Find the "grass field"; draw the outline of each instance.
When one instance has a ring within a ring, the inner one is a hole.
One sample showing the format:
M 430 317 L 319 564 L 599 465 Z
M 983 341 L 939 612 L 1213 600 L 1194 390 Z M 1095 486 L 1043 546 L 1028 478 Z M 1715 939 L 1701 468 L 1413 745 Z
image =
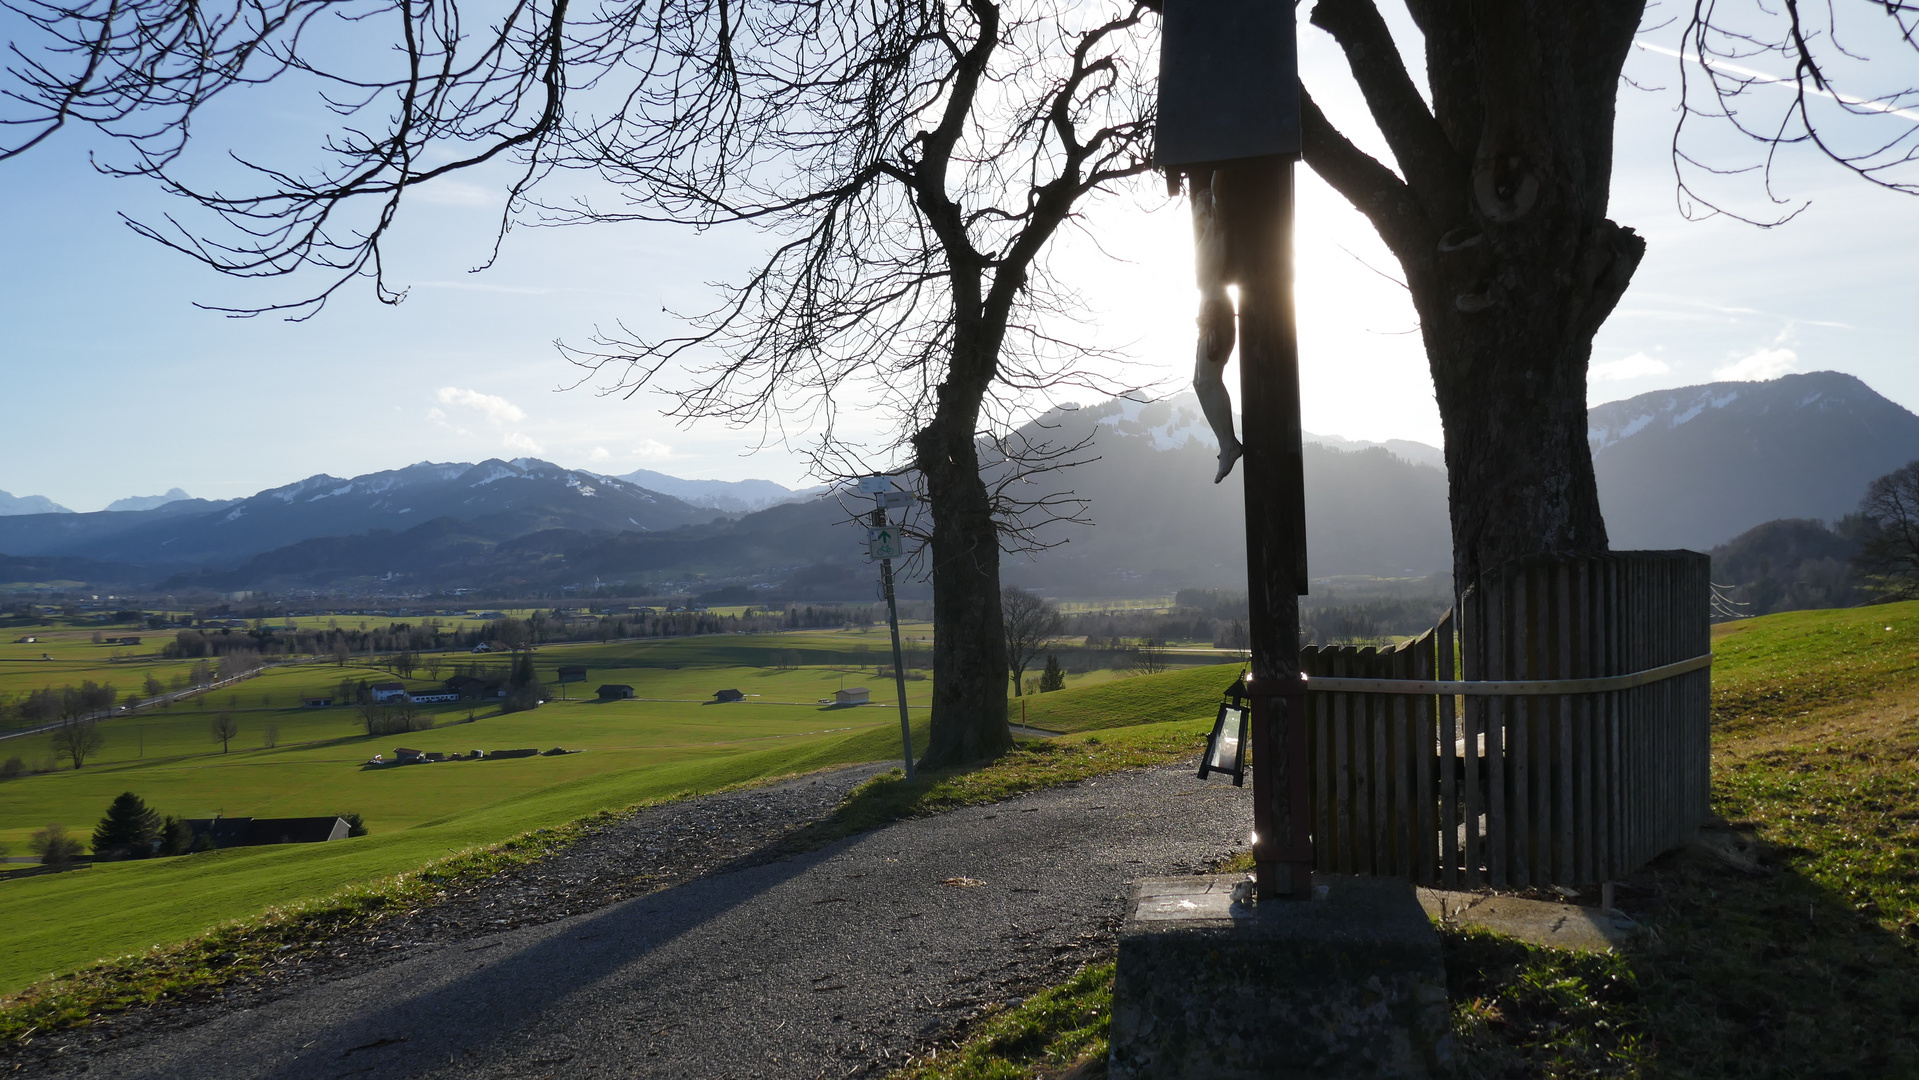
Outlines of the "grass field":
M 1024 722 L 1031 727 L 1063 732 L 1080 732 L 1124 725 L 1214 717 L 1226 690 L 1243 670 L 1240 664 L 1220 664 L 1171 671 L 1148 677 L 1115 679 L 1092 682 L 1073 692 L 1024 697 Z M 1016 703 L 1011 713 L 1015 722 L 1021 718 L 1021 706 Z
M 500 715 L 495 704 L 429 705 L 437 726 L 401 736 L 368 737 L 354 708 L 298 708 L 301 698 L 329 694 L 342 678 L 388 681 L 391 673 L 357 663 L 291 663 L 163 710 L 146 710 L 102 722 L 106 746 L 78 771 L 52 758 L 44 735 L 0 741 L 0 758 L 23 750 L 53 770 L 0 783 L 0 840 L 18 852 L 32 832 L 54 822 L 86 837 L 114 796 L 131 789 L 159 812 L 185 817 L 362 814 L 372 835 L 332 844 L 243 849 L 110 865 L 0 884 L 0 925 L 7 926 L 9 949 L 0 958 L 0 994 L 91 961 L 188 938 L 220 923 L 329 894 L 351 883 L 403 873 L 438 858 L 606 809 L 837 763 L 897 757 L 898 730 L 893 681 L 876 674 L 892 658 L 885 635 L 850 629 L 544 646 L 534 652 L 536 669 L 550 691 L 569 695 L 537 710 Z M 1110 671 L 1073 677 L 1083 687 L 1034 699 L 1063 730 L 1178 719 L 1198 731 L 1225 680 L 1187 672 L 1118 681 Z M 368 758 L 401 746 L 445 752 L 562 746 L 579 754 L 367 768 Z M 1110 743 L 1044 759 L 1041 779 L 1059 768 L 1105 770 L 1139 752 Z M 439 677 L 472 664 L 504 676 L 511 656 L 444 655 Z M 226 753 L 209 733 L 209 720 L 220 710 L 233 713 L 241 731 Z M 836 688 L 867 685 L 875 705 L 847 708 L 824 706 Z M 601 682 L 633 685 L 636 700 L 593 701 Z M 907 681 L 908 704 L 923 713 L 932 684 L 923 677 Z M 553 681 L 560 664 L 586 666 L 587 679 L 560 686 Z M 719 706 L 710 699 L 722 688 L 741 689 L 747 700 Z M 417 670 L 408 687 L 426 689 L 439 681 Z
M 282 667 L 161 711 L 144 711 L 102 722 L 106 746 L 78 771 L 53 756 L 45 735 L 0 741 L 0 758 L 25 751 L 31 764 L 59 766 L 57 770 L 0 783 L 0 842 L 18 846 L 36 829 L 57 822 L 85 834 L 115 795 L 132 789 L 160 812 L 182 816 L 299 816 L 356 811 L 377 831 L 400 829 L 547 786 L 612 772 L 897 724 L 892 681 L 872 679 L 873 670 L 818 666 L 788 671 L 723 663 L 739 651 L 716 639 L 684 639 L 654 644 L 621 643 L 540 650 L 535 654 L 541 677 L 551 679 L 558 662 L 586 665 L 587 680 L 548 688 L 571 696 L 533 711 L 499 715 L 493 703 L 428 705 L 437 727 L 400 736 L 368 737 L 354 708 L 298 708 L 302 696 L 330 693 L 342 678 L 391 679 L 386 672 L 353 665 L 310 664 Z M 405 769 L 363 769 L 362 762 L 400 746 L 446 752 L 560 746 L 585 753 L 552 758 L 449 763 Z M 842 686 L 869 685 L 876 706 L 830 709 L 818 703 Z M 240 732 L 224 754 L 208 731 L 216 711 L 232 711 Z M 640 700 L 605 702 L 590 699 L 604 681 L 633 685 Z M 908 681 L 908 704 L 923 706 L 930 696 L 930 680 Z M 715 690 L 736 687 L 751 696 L 737 704 L 710 705 Z M 505 675 L 508 657 L 480 657 L 486 668 Z M 414 688 L 430 687 L 433 679 L 402 680 Z M 276 747 L 265 747 L 269 730 L 277 728 Z

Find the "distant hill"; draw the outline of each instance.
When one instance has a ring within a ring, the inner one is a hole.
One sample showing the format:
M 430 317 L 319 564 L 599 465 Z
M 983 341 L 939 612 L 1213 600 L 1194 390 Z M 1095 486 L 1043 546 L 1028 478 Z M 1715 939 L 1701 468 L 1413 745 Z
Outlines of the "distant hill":
M 673 496 L 691 505 L 711 508 L 730 513 L 748 513 L 801 498 L 799 493 L 771 481 L 756 479 L 733 481 L 681 479 L 650 470 L 639 469 L 617 478 L 651 490 Z
M 137 511 L 154 509 L 175 502 L 190 500 L 191 496 L 179 487 L 174 487 L 163 495 L 126 497 L 110 503 L 105 509 L 109 511 Z
M 1849 561 L 1858 550 L 1854 539 L 1818 520 L 1786 519 L 1765 522 L 1712 549 L 1712 578 L 1730 602 L 1719 615 L 1756 616 L 1781 611 L 1849 606 L 1861 599 L 1850 574 Z
M 61 585 L 67 583 L 80 583 L 101 587 L 141 587 L 151 582 L 151 572 L 148 567 L 77 558 L 53 557 L 20 557 L 0 555 L 0 586 L 25 587 Z
M 1085 497 L 1094 526 L 1063 525 L 1040 533 L 1066 542 L 1029 558 L 1009 555 L 1003 564 L 1007 578 L 1058 593 L 1089 595 L 1168 593 L 1179 587 L 1244 587 L 1244 500 L 1239 468 L 1221 484 L 1212 484 L 1217 442 L 1190 394 L 1151 404 L 1114 400 L 1095 407 L 1057 411 L 1026 429 L 1029 436 L 1063 444 L 1090 435 L 1092 463 L 1040 477 L 1041 487 Z M 1358 449 L 1338 450 L 1323 436 L 1304 445 L 1309 572 L 1314 578 L 1344 575 L 1421 576 L 1451 567 L 1446 478 L 1441 468 L 1415 462 L 1383 445 L 1339 441 Z
M 35 495 L 23 496 L 14 496 L 4 491 L 0 491 L 0 517 L 9 516 L 47 514 L 69 514 L 74 512 L 42 496 Z
M 261 553 L 317 538 L 350 536 L 373 529 L 403 531 L 416 522 L 448 517 L 465 523 L 470 531 L 497 541 L 551 528 L 613 531 L 623 529 L 657 530 L 711 520 L 714 512 L 627 482 L 524 458 L 510 462 L 491 459 L 477 464 L 432 462 L 346 479 L 320 475 L 224 505 L 184 499 L 149 510 L 0 518 L 0 552 L 18 555 L 61 555 L 175 566 L 230 566 Z
M 1612 547 L 1709 549 L 1764 522 L 1787 518 L 1835 520 L 1855 510 L 1869 481 L 1919 457 L 1919 416 L 1888 400 L 1851 375 L 1830 371 L 1790 375 L 1764 382 L 1726 382 L 1649 393 L 1589 410 L 1589 439 Z

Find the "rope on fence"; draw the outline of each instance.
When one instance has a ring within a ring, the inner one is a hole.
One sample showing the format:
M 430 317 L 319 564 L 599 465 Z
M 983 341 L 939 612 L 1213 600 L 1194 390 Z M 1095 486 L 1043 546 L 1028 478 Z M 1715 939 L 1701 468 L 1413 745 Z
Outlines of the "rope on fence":
M 1713 657 L 1708 654 L 1686 660 L 1624 675 L 1579 679 L 1533 680 L 1479 680 L 1447 681 L 1311 676 L 1302 676 L 1309 690 L 1420 695 L 1527 696 L 1589 693 L 1626 690 L 1701 670 L 1711 665 Z

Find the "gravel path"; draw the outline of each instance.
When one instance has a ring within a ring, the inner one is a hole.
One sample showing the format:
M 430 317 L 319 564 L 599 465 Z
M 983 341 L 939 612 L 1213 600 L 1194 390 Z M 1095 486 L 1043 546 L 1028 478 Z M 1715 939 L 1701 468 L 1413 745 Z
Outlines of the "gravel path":
M 31 1074 L 142 1078 L 475 1077 L 838 1077 L 877 1073 L 953 1034 L 979 1013 L 1109 953 L 1129 879 L 1198 870 L 1236 849 L 1251 818 L 1247 791 L 1195 780 L 1188 765 L 1124 773 L 880 829 L 805 855 L 779 855 L 778 836 L 828 810 L 869 768 L 651 809 L 600 833 L 564 855 L 343 944 L 328 959 L 201 1004 L 127 1017 L 90 1032 L 42 1039 L 7 1063 Z

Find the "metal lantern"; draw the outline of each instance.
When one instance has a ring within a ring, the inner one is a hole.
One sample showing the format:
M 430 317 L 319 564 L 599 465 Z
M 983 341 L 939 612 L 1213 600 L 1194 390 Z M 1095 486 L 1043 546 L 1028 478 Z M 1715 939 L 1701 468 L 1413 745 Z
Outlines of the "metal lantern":
M 1232 775 L 1235 786 L 1243 786 L 1246 768 L 1246 755 L 1250 709 L 1243 701 L 1246 696 L 1243 676 L 1227 690 L 1228 701 L 1222 701 L 1198 771 L 1198 777 L 1204 779 L 1214 772 Z

